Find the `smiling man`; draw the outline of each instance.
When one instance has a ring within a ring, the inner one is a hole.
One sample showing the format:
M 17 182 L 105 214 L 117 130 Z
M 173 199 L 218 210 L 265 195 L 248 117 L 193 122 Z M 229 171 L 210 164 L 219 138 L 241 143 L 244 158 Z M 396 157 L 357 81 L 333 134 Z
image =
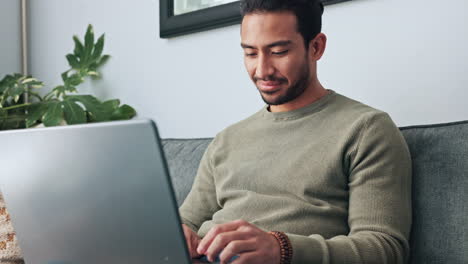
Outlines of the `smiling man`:
M 242 15 L 241 40 L 247 72 L 267 105 L 252 116 L 221 131 L 210 144 L 203 157 L 192 189 L 180 209 L 186 239 L 193 259 L 205 254 L 210 261 L 218 257 L 225 264 L 235 256 L 235 264 L 252 263 L 406 263 L 409 255 L 408 241 L 411 222 L 411 162 L 408 149 L 404 139 L 388 114 L 339 94 L 322 86 L 317 77 L 317 63 L 325 52 L 327 38 L 321 31 L 322 3 L 312 0 L 241 0 Z

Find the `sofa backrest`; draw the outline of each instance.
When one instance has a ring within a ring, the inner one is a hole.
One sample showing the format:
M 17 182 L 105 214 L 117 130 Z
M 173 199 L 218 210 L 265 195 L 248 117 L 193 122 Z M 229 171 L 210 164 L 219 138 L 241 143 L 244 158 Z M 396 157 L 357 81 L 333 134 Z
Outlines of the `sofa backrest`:
M 408 144 L 412 158 L 413 172 L 412 194 L 413 214 L 413 221 L 410 241 L 411 249 L 411 263 L 468 263 L 468 121 L 452 123 L 400 128 Z
M 178 205 L 180 206 L 189 192 L 197 172 L 200 161 L 205 151 L 212 139 L 213 138 L 204 138 L 202 139 L 166 139 L 162 140 L 163 149 L 165 153 Z
M 413 221 L 410 241 L 411 249 L 411 263 L 444 263 L 457 264 L 468 263 L 468 121 L 461 122 L 421 126 L 404 127 L 400 129 L 408 144 L 412 156 L 413 172 L 412 196 L 413 202 Z M 170 139 L 162 140 L 179 205 L 183 202 L 190 189 L 197 171 L 200 160 L 206 148 L 212 139 L 207 138 L 203 139 Z

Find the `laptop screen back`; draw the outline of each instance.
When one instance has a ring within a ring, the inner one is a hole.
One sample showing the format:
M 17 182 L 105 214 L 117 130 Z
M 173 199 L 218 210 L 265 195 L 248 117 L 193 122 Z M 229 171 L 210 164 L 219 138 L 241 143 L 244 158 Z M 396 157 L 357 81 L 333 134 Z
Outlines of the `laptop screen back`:
M 0 143 L 4 149 L 0 158 L 3 170 L 0 180 L 0 189 L 3 193 L 26 263 L 89 263 L 111 263 L 115 264 L 142 263 L 190 263 L 182 231 L 166 163 L 163 154 L 156 126 L 149 120 L 136 120 L 51 128 L 8 131 L 0 133 Z

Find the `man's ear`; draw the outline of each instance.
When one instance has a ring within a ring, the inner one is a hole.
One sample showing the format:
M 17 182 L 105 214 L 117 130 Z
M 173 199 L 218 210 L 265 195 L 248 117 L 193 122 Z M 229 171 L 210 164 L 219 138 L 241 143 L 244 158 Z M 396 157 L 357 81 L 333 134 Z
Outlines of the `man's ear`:
M 321 33 L 319 33 L 314 39 L 309 42 L 309 55 L 311 60 L 318 61 L 322 57 L 324 53 L 326 48 L 327 38 L 325 34 Z

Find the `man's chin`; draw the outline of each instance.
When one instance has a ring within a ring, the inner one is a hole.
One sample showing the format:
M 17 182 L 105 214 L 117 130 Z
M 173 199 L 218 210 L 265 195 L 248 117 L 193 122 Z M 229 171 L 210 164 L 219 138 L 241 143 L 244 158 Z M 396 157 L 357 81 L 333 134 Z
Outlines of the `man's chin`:
M 261 93 L 261 96 L 264 102 L 269 105 L 280 105 L 284 103 L 281 97 L 279 96 L 266 95 L 263 93 Z

